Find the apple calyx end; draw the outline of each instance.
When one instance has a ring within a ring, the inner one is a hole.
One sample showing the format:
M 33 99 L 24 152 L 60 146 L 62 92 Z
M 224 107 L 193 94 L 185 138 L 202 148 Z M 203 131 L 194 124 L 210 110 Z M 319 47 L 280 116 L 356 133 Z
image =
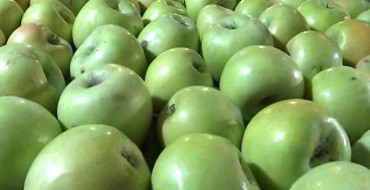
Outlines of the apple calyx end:
M 310 159 L 309 164 L 310 168 L 313 168 L 324 163 L 331 161 L 333 161 L 333 160 L 330 155 L 330 150 L 328 147 L 328 143 L 325 138 L 320 138 L 318 145 L 315 148 L 313 155 Z
M 131 165 L 134 167 L 137 165 L 137 161 L 133 155 L 133 151 L 128 147 L 127 146 L 123 146 L 120 153 L 121 153 L 121 156 L 127 160 L 130 164 Z

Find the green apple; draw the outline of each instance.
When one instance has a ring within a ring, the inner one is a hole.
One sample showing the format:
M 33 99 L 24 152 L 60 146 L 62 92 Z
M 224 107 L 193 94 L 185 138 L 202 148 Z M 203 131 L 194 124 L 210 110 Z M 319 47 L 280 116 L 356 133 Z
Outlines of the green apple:
M 255 176 L 258 183 L 262 189 L 277 190 L 286 190 L 300 177 L 314 168 L 325 163 L 337 160 L 349 161 L 351 158 L 351 146 L 347 135 L 343 128 L 337 120 L 333 118 L 323 109 L 317 104 L 311 101 L 302 99 L 290 99 L 277 102 L 265 108 L 256 114 L 246 127 L 243 137 L 241 149 L 242 154 Z
M 370 129 L 369 122 L 370 124 L 370 104 L 368 103 L 370 98 L 370 86 L 369 79 L 359 71 L 351 67 L 345 66 L 340 66 L 338 67 L 333 67 L 322 71 L 312 78 L 312 100 L 318 104 L 341 123 L 348 135 L 351 142 L 352 143 L 356 142 L 366 131 Z
M 160 154 L 154 165 L 152 173 L 152 190 L 159 190 L 187 189 L 196 190 L 234 190 L 238 189 L 259 190 L 259 187 L 253 175 L 245 161 L 241 157 L 240 150 L 233 145 L 230 141 L 220 136 L 203 133 L 195 133 L 186 135 L 178 139 L 165 148 Z
M 134 71 L 143 78 L 148 65 L 145 56 L 143 48 L 134 35 L 124 28 L 117 25 L 107 24 L 96 27 L 86 39 L 75 52 L 71 61 L 70 68 L 71 75 L 74 79 L 91 68 L 95 66 L 109 63 L 113 63 L 126 66 Z
M 26 99 L 14 96 L 1 96 L 0 99 L 0 151 L 0 189 L 5 190 L 23 190 L 24 181 L 31 164 L 41 149 L 62 132 L 62 130 L 56 118 L 47 110 L 45 108 L 34 102 Z
M 24 12 L 21 23 L 23 24 L 32 23 L 37 23 L 42 24 L 46 26 L 55 33 L 67 41 L 72 45 L 72 28 L 75 19 L 75 15 L 69 8 L 59 1 L 54 0 L 52 1 L 42 1 L 38 3 L 33 4 Z
M 271 1 L 275 4 L 279 4 L 280 3 L 288 5 L 296 9 L 297 8 L 303 3 L 307 0 L 268 0 Z
M 50 190 L 82 189 L 97 190 L 119 190 L 123 189 L 128 190 L 150 190 L 150 170 L 139 148 L 125 134 L 113 127 L 106 125 L 92 124 L 90 125 L 82 125 L 64 132 L 43 148 L 32 164 L 26 178 L 24 190 L 33 190 L 37 189 Z
M 201 39 L 201 50 L 206 66 L 210 71 L 215 81 L 219 82 L 222 71 L 227 61 L 238 51 L 248 46 L 255 45 L 268 45 L 273 46 L 273 37 L 267 28 L 258 19 L 240 14 L 235 14 L 222 18 L 205 30 Z
M 272 5 L 272 4 L 271 0 L 241 0 L 236 6 L 234 10 L 237 14 L 238 13 L 245 15 L 250 16 L 254 18 L 259 18 L 260 14 L 266 9 Z
M 300 5 L 297 9 L 304 17 L 306 20 L 311 29 L 314 30 L 324 33 L 329 27 L 338 22 L 345 20 L 350 19 L 350 15 L 334 2 L 332 2 L 325 0 L 306 0 L 305 2 Z
M 66 6 L 76 15 L 77 15 L 80 10 L 89 0 L 56 0 L 62 3 Z M 27 0 L 30 1 L 31 6 L 32 4 L 44 1 L 55 1 L 53 0 Z
M 238 148 L 240 148 L 241 142 L 245 127 L 240 109 L 218 90 L 211 87 L 197 86 L 189 86 L 180 90 L 174 94 L 163 108 L 158 118 L 157 125 L 159 136 L 163 146 L 167 146 L 182 136 L 193 133 L 206 133 L 221 136 L 227 139 Z
M 370 188 L 370 172 L 367 168 L 355 163 L 344 161 L 336 161 L 324 164 L 313 169 L 301 177 L 291 186 L 289 190 L 345 190 L 354 189 L 358 190 L 362 189 L 364 190 Z
M 24 11 L 28 8 L 30 4 L 30 0 L 13 0 L 17 2 Z
M 154 113 L 159 113 L 168 100 L 178 91 L 183 88 L 188 86 L 199 85 L 211 87 L 213 86 L 213 82 L 212 77 L 204 62 L 203 58 L 195 51 L 191 49 L 182 47 L 168 49 L 167 50 L 154 59 L 148 67 L 145 77 L 145 83 L 151 95 L 154 109 Z
M 221 75 L 220 82 L 220 90 L 224 95 L 232 100 L 241 110 L 245 123 L 246 123 L 258 112 L 263 108 L 273 103 L 284 99 L 295 98 L 302 98 L 304 93 L 304 78 L 298 66 L 287 54 L 276 48 L 271 46 L 251 45 L 240 50 L 231 57 L 226 64 Z
M 356 19 L 364 21 L 370 24 L 370 8 L 360 13 L 356 18 Z
M 370 169 L 370 130 L 368 130 L 362 135 L 360 139 L 353 143 L 352 148 L 352 162 L 360 164 Z
M 215 23 L 222 18 L 235 14 L 233 10 L 229 9 L 217 4 L 210 4 L 205 6 L 200 10 L 200 11 L 197 18 L 196 23 L 199 35 L 200 35 L 200 38 L 202 38 L 204 31 L 210 26 Z
M 274 46 L 286 52 L 286 47 L 285 47 L 287 43 L 292 37 L 301 32 L 309 29 L 309 26 L 302 14 L 296 9 L 286 4 L 278 3 L 274 4 L 266 9 L 260 14 L 259 19 L 263 24 L 267 27 L 274 38 Z
M 150 63 L 154 60 L 153 59 L 163 52 L 172 48 L 179 47 L 184 47 L 192 49 L 195 51 L 199 50 L 200 43 L 199 34 L 196 25 L 194 21 L 188 17 L 175 13 L 168 13 L 170 14 L 165 14 L 159 17 L 155 20 L 146 25 L 139 35 L 138 39 L 144 49 L 147 61 Z
M 150 22 L 156 19 L 160 16 L 164 14 L 172 13 L 176 13 L 182 15 L 187 16 L 187 11 L 184 5 L 174 0 L 157 0 L 150 4 L 147 8 L 144 13 L 143 12 L 142 18 L 144 22 L 144 25 L 146 25 Z
M 345 11 L 349 13 L 351 18 L 356 18 L 359 14 L 365 10 L 370 8 L 370 2 L 367 0 L 331 0 L 329 1 L 333 1 L 341 6 Z
M 226 8 L 233 10 L 235 7 L 237 3 L 236 0 L 226 0 L 228 1 L 222 0 L 184 0 L 185 6 L 188 12 L 189 17 L 194 20 L 197 20 L 198 15 L 202 8 L 210 4 L 217 4 Z
M 132 70 L 124 66 L 115 64 L 103 64 L 90 69 L 76 78 L 67 85 L 60 98 L 57 109 L 58 118 L 65 128 L 69 129 L 86 124 L 103 124 L 110 125 L 119 129 L 125 133 L 129 138 L 139 146 L 144 140 L 148 131 L 152 117 L 152 103 L 150 95 L 141 77 Z
M 150 5 L 155 1 L 158 1 L 156 0 L 137 0 L 140 6 L 141 11 L 142 15 Z
M 6 39 L 8 38 L 13 31 L 21 25 L 21 20 L 24 13 L 23 9 L 21 7 L 16 1 L 12 0 L 1 0 L 0 5 L 0 16 L 1 20 L 0 24 L 0 28 L 4 34 Z
M 363 58 L 357 63 L 356 62 L 355 69 L 356 69 L 360 71 L 362 73 L 369 77 L 370 77 L 370 53 L 369 55 Z
M 23 44 L 9 44 L 4 46 L 0 47 L 0 96 L 12 95 L 22 97 L 36 102 L 48 109 L 51 113 L 56 114 L 56 109 L 59 98 L 66 85 L 64 78 L 61 71 L 56 63 L 50 55 L 38 48 L 31 47 Z
M 52 31 L 46 26 L 41 24 L 31 23 L 27 23 L 29 24 L 24 24 L 19 27 L 10 35 L 8 39 L 7 44 L 23 44 L 31 46 L 36 48 L 40 48 L 51 56 L 57 64 L 61 70 L 63 74 L 66 79 L 69 77 L 69 73 L 70 63 L 74 52 L 71 45 L 65 40 Z
M 135 36 L 137 36 L 143 28 L 144 24 L 141 18 L 141 15 L 134 3 L 130 1 L 126 0 L 89 0 L 81 9 L 77 15 L 72 30 L 73 41 L 75 46 L 79 47 L 82 43 L 93 30 L 99 26 L 106 24 L 113 24 L 118 25 L 126 29 L 130 32 Z

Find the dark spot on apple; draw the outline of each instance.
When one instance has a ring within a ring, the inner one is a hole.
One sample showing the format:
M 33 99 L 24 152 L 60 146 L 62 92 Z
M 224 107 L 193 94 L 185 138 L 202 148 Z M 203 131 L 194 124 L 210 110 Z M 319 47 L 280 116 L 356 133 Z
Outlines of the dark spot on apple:
M 318 145 L 315 148 L 313 155 L 310 159 L 310 163 L 309 163 L 311 168 L 312 168 L 319 165 L 327 162 L 331 160 L 332 160 L 332 158 L 328 156 L 330 156 L 330 151 L 328 147 L 328 143 L 325 138 L 321 138 L 319 141 Z
M 351 80 L 356 80 L 358 78 L 355 77 L 351 77 Z
M 176 105 L 174 104 L 172 104 L 168 106 L 164 113 L 169 116 L 171 116 L 173 113 L 174 115 L 174 113 L 176 110 Z
M 141 41 L 140 43 L 143 48 L 147 48 L 148 44 L 148 41 L 146 40 Z
M 366 63 L 370 63 L 370 59 L 365 59 L 364 62 Z M 370 0 L 369 0 L 369 1 L 370 1 Z
M 327 3 L 326 2 L 325 7 L 329 9 L 334 9 L 335 8 L 333 4 L 329 3 Z
M 134 154 L 134 151 L 130 148 L 129 147 L 124 145 L 121 150 L 121 154 L 131 165 L 135 167 L 137 164 L 137 160 Z
M 176 14 L 172 14 L 171 17 L 173 19 L 177 22 L 181 24 L 182 25 L 186 26 L 190 26 L 190 17 L 188 20 L 188 18 L 175 13 Z

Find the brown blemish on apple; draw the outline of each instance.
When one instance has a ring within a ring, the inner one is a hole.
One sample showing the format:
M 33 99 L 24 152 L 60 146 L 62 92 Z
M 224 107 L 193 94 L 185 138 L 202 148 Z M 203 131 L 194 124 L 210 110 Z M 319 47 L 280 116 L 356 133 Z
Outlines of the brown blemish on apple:
M 328 148 L 327 142 L 326 139 L 322 138 L 321 138 L 317 146 L 314 151 L 313 155 L 310 159 L 310 163 L 309 163 L 311 168 L 312 168 L 319 165 L 329 161 L 333 161 L 334 160 L 330 157 L 327 156 L 330 155 L 330 151 Z

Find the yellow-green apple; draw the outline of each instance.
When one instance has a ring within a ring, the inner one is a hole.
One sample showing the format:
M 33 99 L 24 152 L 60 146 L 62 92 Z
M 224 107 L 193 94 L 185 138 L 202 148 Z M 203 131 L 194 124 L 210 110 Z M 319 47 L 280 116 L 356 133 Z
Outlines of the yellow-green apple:
M 347 135 L 340 123 L 317 104 L 311 101 L 302 99 L 289 99 L 277 102 L 265 108 L 256 114 L 246 127 L 243 137 L 241 149 L 242 155 L 250 167 L 256 178 L 257 182 L 261 187 L 261 189 L 278 190 L 286 190 L 300 177 L 319 165 L 337 160 L 349 161 L 351 158 L 351 146 Z
M 219 82 L 222 71 L 227 61 L 238 51 L 248 46 L 255 45 L 268 45 L 273 46 L 273 37 L 267 28 L 258 19 L 248 16 L 240 14 L 232 14 L 232 15 L 222 18 L 212 25 L 211 25 L 205 30 L 201 39 L 201 50 L 206 66 L 210 71 L 214 80 Z
M 56 114 L 56 109 L 59 98 L 66 85 L 65 80 L 60 69 L 52 57 L 41 49 L 32 47 L 22 44 L 9 44 L 0 47 L 0 96 L 10 95 L 22 97 L 36 102 L 48 109 L 51 113 Z
M 304 2 L 307 0 L 270 0 L 268 0 L 273 2 L 271 3 L 278 4 L 280 3 L 288 5 L 296 9 L 297 8 Z
M 69 78 L 69 73 L 70 63 L 74 52 L 71 45 L 65 40 L 52 31 L 46 26 L 41 24 L 33 23 L 27 23 L 29 24 L 24 24 L 19 27 L 10 35 L 8 39 L 7 44 L 23 44 L 31 46 L 36 48 L 40 48 L 51 56 L 57 64 L 61 70 L 65 78 Z
M 359 14 L 365 10 L 370 8 L 370 2 L 367 0 L 330 0 L 340 5 L 345 11 L 349 13 L 351 18 L 356 18 Z
M 315 30 L 324 33 L 329 27 L 338 22 L 345 20 L 350 19 L 350 15 L 338 5 L 334 2 L 332 2 L 325 0 L 307 0 L 301 4 L 297 9 L 304 17 L 306 20 L 309 26 L 312 30 Z
M 366 22 L 370 24 L 370 8 L 368 9 L 367 9 L 359 14 L 356 18 L 356 19 L 365 21 Z
M 309 29 L 309 26 L 302 14 L 296 9 L 286 4 L 278 3 L 274 4 L 266 9 L 260 14 L 259 19 L 263 24 L 267 27 L 274 38 L 274 46 L 286 52 L 286 47 L 285 47 L 287 43 L 292 37 L 301 32 Z
M 90 69 L 76 78 L 67 85 L 60 98 L 57 109 L 58 118 L 65 128 L 69 129 L 86 124 L 104 124 L 113 126 L 124 132 L 129 138 L 139 146 L 144 140 L 148 131 L 152 117 L 152 103 L 150 95 L 141 77 L 132 70 L 124 66 L 116 64 L 103 64 Z
M 143 12 L 142 18 L 144 22 L 144 25 L 146 25 L 150 22 L 156 19 L 160 16 L 164 14 L 172 13 L 176 13 L 182 15 L 187 16 L 187 11 L 184 5 L 174 0 L 157 0 L 150 4 L 147 8 L 144 13 Z
M 32 164 L 30 169 L 26 177 L 24 190 L 33 190 L 37 189 L 50 190 L 82 189 L 97 190 L 119 190 L 123 189 L 130 190 L 150 190 L 150 170 L 138 146 L 134 143 L 123 133 L 112 126 L 99 124 L 92 124 L 90 125 L 82 125 L 64 132 L 55 138 L 42 149 Z
M 22 98 L 14 96 L 1 96 L 0 99 L 0 151 L 0 189 L 5 190 L 23 190 L 23 187 L 26 176 L 31 164 L 41 149 L 63 131 L 60 126 L 58 121 L 50 112 L 40 105 L 32 101 Z
M 28 8 L 30 4 L 30 0 L 15 0 L 20 6 L 24 11 Z
M 328 36 L 338 43 L 338 44 L 341 49 L 343 56 L 345 66 L 346 65 L 354 67 L 357 62 L 361 59 L 370 54 L 370 23 L 361 20 L 353 19 L 348 19 L 350 20 L 345 20 L 337 23 L 328 28 L 328 29 L 324 34 Z
M 180 90 L 173 95 L 168 102 L 162 109 L 157 122 L 157 126 L 159 138 L 163 146 L 167 146 L 179 138 L 187 134 L 196 133 L 206 133 L 221 136 L 227 139 L 238 148 L 240 147 L 245 127 L 241 113 L 239 108 L 218 90 L 211 87 L 197 86 L 189 86 Z
M 192 49 L 195 51 L 199 50 L 200 43 L 199 34 L 195 22 L 191 18 L 175 13 L 168 13 L 170 14 L 165 14 L 159 17 L 155 20 L 146 25 L 139 35 L 138 39 L 144 49 L 148 63 L 152 63 L 153 59 L 163 52 L 172 48 L 179 47 L 184 47 Z
M 351 67 L 345 66 L 339 66 L 327 69 L 320 72 L 312 78 L 312 100 L 321 106 L 328 113 L 339 121 L 347 133 L 352 144 L 355 142 L 368 130 L 370 130 L 370 104 L 368 103 L 370 98 L 370 86 L 369 79 L 359 71 Z
M 370 169 L 370 130 L 368 130 L 362 135 L 360 139 L 353 143 L 352 148 L 352 162 L 360 164 Z
M 334 161 L 318 166 L 299 178 L 289 189 L 290 190 L 345 190 L 354 189 L 358 190 L 362 189 L 364 190 L 370 188 L 370 170 L 367 168 L 358 164 L 346 161 Z
M 4 34 L 6 39 L 8 38 L 13 31 L 21 25 L 22 15 L 23 17 L 24 12 L 23 10 L 17 2 L 13 0 L 1 0 L 0 5 L 0 16 L 1 20 L 0 24 L 0 28 Z
M 89 0 L 56 0 L 59 1 L 69 8 L 75 15 L 77 15 L 79 11 Z M 55 1 L 53 0 L 28 0 L 31 5 L 35 3 L 41 2 L 44 1 Z
M 260 14 L 266 9 L 273 4 L 271 0 L 241 0 L 236 6 L 234 10 L 237 14 L 238 13 L 245 15 L 250 16 L 254 18 L 259 18 Z
M 71 77 L 75 78 L 82 74 L 94 66 L 103 64 L 112 63 L 126 66 L 134 71 L 143 78 L 148 65 L 145 56 L 143 48 L 134 35 L 124 28 L 120 26 L 111 24 L 106 24 L 97 27 L 91 32 L 75 52 L 70 64 Z
M 187 189 L 196 190 L 234 190 L 238 189 L 259 190 L 259 187 L 249 167 L 242 158 L 240 150 L 236 147 L 226 138 L 215 135 L 203 133 L 196 133 L 182 136 L 164 149 L 160 154 L 154 165 L 152 172 L 152 190 L 159 190 Z M 220 173 L 223 176 L 220 178 Z
M 360 71 L 362 73 L 369 77 L 370 77 L 370 54 L 368 55 L 363 58 L 357 63 L 356 62 L 355 69 L 356 69 Z
M 56 0 L 51 1 L 42 1 L 38 3 L 33 4 L 27 8 L 23 15 L 21 23 L 23 24 L 32 23 L 38 23 L 46 26 L 55 33 L 67 41 L 72 45 L 72 28 L 75 18 L 75 14 L 66 6 L 62 3 Z
M 143 22 L 141 18 L 141 15 L 134 3 L 128 0 L 89 0 L 81 9 L 77 15 L 72 30 L 73 41 L 75 46 L 79 47 L 82 43 L 93 30 L 99 26 L 106 24 L 113 24 L 118 25 L 126 29 L 130 32 L 135 36 L 137 36 L 143 28 Z
M 220 90 L 224 95 L 232 100 L 241 110 L 245 123 L 246 123 L 258 112 L 263 108 L 273 103 L 284 99 L 295 98 L 302 98 L 304 93 L 304 78 L 297 64 L 284 52 L 274 47 L 270 46 L 253 45 L 244 48 L 235 53 L 227 62 L 221 75 L 220 82 Z
M 207 5 L 212 4 L 217 4 L 226 8 L 233 10 L 235 7 L 237 3 L 236 0 L 226 0 L 228 1 L 222 0 L 184 0 L 185 6 L 188 12 L 189 17 L 194 20 L 197 20 L 198 15 L 201 9 Z
M 206 66 L 203 59 L 199 53 L 191 49 L 182 47 L 168 49 L 167 50 L 154 59 L 148 67 L 145 77 L 145 83 L 149 91 L 152 98 L 154 113 L 159 113 L 168 100 L 178 91 L 183 88 L 188 86 L 199 85 L 211 87 L 213 86 L 212 76 Z

